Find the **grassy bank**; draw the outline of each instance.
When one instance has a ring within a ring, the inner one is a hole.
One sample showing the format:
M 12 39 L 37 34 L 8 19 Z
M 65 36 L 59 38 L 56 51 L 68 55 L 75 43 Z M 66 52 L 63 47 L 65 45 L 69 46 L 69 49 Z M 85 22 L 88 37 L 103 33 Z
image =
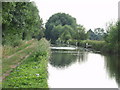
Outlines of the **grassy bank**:
M 50 55 L 48 54 L 50 54 L 49 43 L 44 39 L 43 39 L 39 41 L 35 40 L 31 41 L 28 45 L 22 46 L 26 48 L 19 50 L 21 49 L 17 50 L 16 54 L 13 55 L 6 58 L 8 60 L 2 61 L 4 62 L 3 65 L 4 66 L 8 65 L 9 66 L 14 65 L 20 62 L 22 63 L 16 67 L 17 68 L 12 69 L 12 71 L 9 76 L 6 77 L 3 81 L 3 88 L 48 88 L 47 79 L 47 67 L 48 59 Z M 23 55 L 19 55 L 23 53 L 24 53 L 24 56 L 28 55 L 27 56 L 27 57 L 23 59 L 17 60 L 18 59 Z M 15 64 L 11 63 L 11 65 L 6 64 L 9 62 L 11 61 L 12 62 L 16 62 Z M 4 67 L 3 67 L 3 71 L 6 72 L 8 71 L 8 68 L 4 70 Z
M 92 46 L 91 47 L 91 48 L 97 51 L 100 51 L 102 53 L 117 54 L 119 53 L 119 48 L 117 47 L 120 47 L 120 46 L 117 45 L 120 45 L 120 44 L 116 44 L 108 43 L 104 41 L 100 41 L 90 40 L 86 40 L 82 42 L 87 43 Z
M 120 49 L 117 47 L 120 47 L 120 46 L 117 45 L 120 45 L 120 44 L 116 44 L 114 45 L 110 43 L 108 43 L 104 41 L 90 40 L 77 40 L 79 41 L 74 40 L 69 42 L 71 43 L 69 44 L 74 45 L 76 45 L 76 41 L 77 42 L 77 46 L 86 47 L 86 43 L 89 43 L 87 44 L 92 46 L 90 48 L 96 51 L 100 51 L 100 52 L 105 53 L 118 54 L 116 53 L 120 52 Z
M 4 45 L 6 46 L 3 46 L 2 50 L 3 48 L 2 61 L 3 66 L 1 67 L 3 67 L 2 70 L 2 74 L 4 74 L 9 70 L 15 67 L 15 65 L 16 65 L 23 61 L 24 57 L 25 58 L 33 52 L 36 51 L 35 48 L 37 40 L 32 40 L 28 41 L 22 41 L 22 44 L 17 47 L 8 46 Z

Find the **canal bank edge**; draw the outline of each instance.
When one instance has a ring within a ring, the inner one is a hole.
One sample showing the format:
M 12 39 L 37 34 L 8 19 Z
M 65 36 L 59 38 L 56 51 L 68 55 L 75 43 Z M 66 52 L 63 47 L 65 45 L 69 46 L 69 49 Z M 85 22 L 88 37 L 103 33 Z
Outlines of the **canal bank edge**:
M 39 40 L 41 41 L 36 41 L 36 47 L 34 47 L 35 51 L 36 52 L 34 52 L 21 63 L 18 67 L 14 68 L 12 72 L 11 72 L 9 76 L 7 76 L 5 80 L 3 80 L 2 86 L 3 90 L 5 88 L 48 88 L 47 78 L 48 76 L 47 66 L 49 57 L 50 57 L 50 49 L 49 47 L 50 45 L 48 41 L 44 39 Z

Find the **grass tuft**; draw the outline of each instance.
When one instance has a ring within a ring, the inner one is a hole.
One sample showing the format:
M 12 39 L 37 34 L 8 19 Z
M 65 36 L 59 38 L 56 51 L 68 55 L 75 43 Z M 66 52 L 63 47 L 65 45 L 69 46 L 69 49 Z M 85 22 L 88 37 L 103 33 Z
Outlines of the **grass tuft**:
M 30 49 L 27 51 L 32 50 L 33 51 L 31 55 L 27 58 L 24 60 L 23 61 L 19 66 L 14 69 L 13 70 L 7 78 L 6 76 L 6 78 L 3 82 L 3 88 L 48 88 L 47 79 L 48 75 L 47 68 L 48 59 L 50 54 L 49 43 L 44 39 L 39 40 L 41 41 L 36 41 L 32 44 L 34 44 L 33 46 L 35 47 L 28 48 Z M 18 58 L 14 56 L 13 56 L 12 58 Z M 26 50 L 23 52 L 27 52 Z M 13 60 L 15 59 L 11 59 L 11 61 Z

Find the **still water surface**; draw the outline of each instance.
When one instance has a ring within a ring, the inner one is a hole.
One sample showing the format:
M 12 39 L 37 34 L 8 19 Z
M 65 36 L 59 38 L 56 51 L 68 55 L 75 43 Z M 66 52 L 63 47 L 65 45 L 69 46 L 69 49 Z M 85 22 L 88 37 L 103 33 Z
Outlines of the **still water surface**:
M 120 73 L 118 69 L 119 67 L 120 69 L 120 60 L 118 63 L 118 56 L 107 55 L 103 55 L 91 52 L 85 51 L 86 50 L 79 48 L 81 49 L 75 50 L 62 50 L 57 48 L 56 50 L 55 47 L 53 51 L 52 49 L 52 55 L 48 65 L 48 70 L 49 74 L 48 83 L 50 88 L 118 88 L 119 83 Z

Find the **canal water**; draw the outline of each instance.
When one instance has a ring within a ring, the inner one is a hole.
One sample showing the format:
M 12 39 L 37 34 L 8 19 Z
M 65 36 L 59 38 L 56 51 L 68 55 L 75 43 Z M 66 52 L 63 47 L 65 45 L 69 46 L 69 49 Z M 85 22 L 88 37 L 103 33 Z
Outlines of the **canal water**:
M 48 84 L 50 88 L 118 88 L 118 87 L 120 83 L 120 70 L 119 72 L 120 64 L 120 60 L 118 60 L 118 56 L 108 55 L 104 55 L 96 53 L 94 53 L 91 51 L 90 51 L 80 48 L 74 50 L 73 48 L 71 49 L 67 48 L 63 49 L 58 47 L 54 48 L 56 47 L 52 48 L 52 54 L 50 60 L 49 59 L 48 70 L 49 75 L 48 78 Z

